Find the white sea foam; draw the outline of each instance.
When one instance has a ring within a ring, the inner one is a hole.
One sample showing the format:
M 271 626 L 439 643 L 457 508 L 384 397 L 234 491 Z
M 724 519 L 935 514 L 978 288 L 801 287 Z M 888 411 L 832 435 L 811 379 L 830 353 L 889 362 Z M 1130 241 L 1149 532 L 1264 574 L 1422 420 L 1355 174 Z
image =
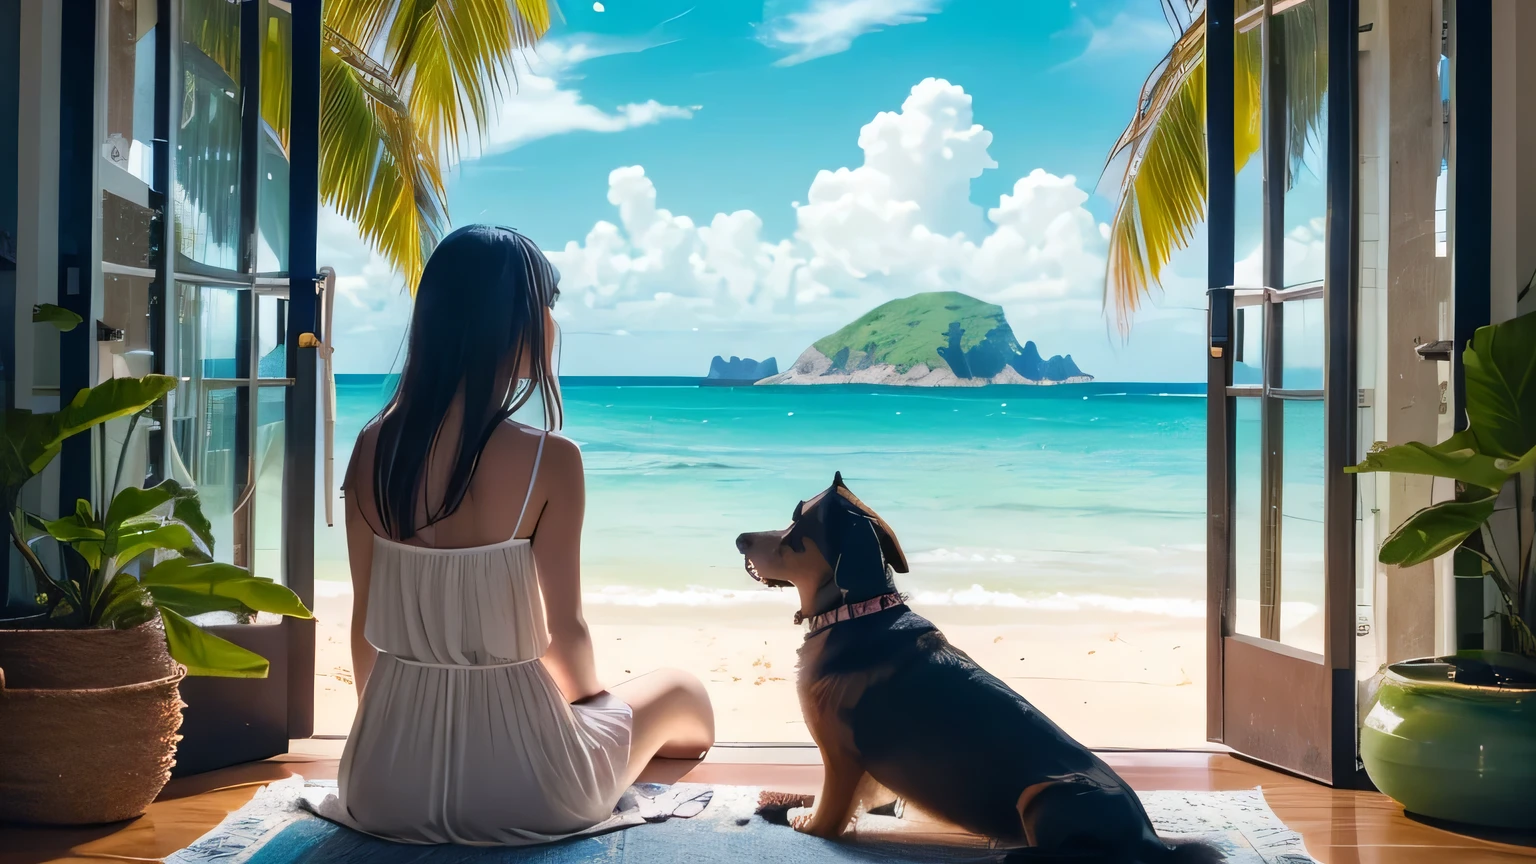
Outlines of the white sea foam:
M 910 564 L 952 564 L 993 563 L 1012 564 L 1018 561 L 1017 556 L 1003 550 L 983 549 L 953 549 L 940 548 L 929 551 L 914 553 L 907 556 Z
M 1099 594 L 1070 595 L 1062 592 L 1039 596 L 1023 596 L 1014 593 L 988 590 L 977 584 L 967 589 L 946 591 L 917 591 L 910 600 L 916 606 L 993 607 L 1068 612 L 1100 610 L 1121 613 L 1146 614 L 1180 618 L 1202 618 L 1205 614 L 1205 601 L 1199 598 L 1179 597 L 1124 597 Z
M 1081 594 L 1057 593 L 1029 595 L 993 590 L 974 583 L 969 588 L 949 590 L 919 590 L 910 593 L 910 603 L 919 610 L 938 607 L 981 608 L 985 607 L 1058 612 L 1103 612 L 1152 615 L 1197 620 L 1205 615 L 1205 600 L 1197 597 L 1126 597 L 1095 593 Z M 701 608 L 755 604 L 793 608 L 798 602 L 798 594 L 789 590 L 763 588 L 736 590 L 691 586 L 684 589 L 607 586 L 584 592 L 584 603 L 591 605 L 649 608 L 662 607 L 686 607 Z M 352 594 L 351 584 L 342 581 L 316 580 L 314 593 L 321 597 L 346 597 Z M 1316 610 L 1308 604 L 1287 602 L 1288 619 L 1299 620 Z

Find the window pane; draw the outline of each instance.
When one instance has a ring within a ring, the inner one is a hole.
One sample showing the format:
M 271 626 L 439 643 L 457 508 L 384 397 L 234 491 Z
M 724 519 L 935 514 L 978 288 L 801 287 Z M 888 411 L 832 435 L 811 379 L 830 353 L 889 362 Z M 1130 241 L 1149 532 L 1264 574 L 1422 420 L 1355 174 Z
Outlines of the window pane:
M 1323 389 L 1324 327 L 1324 299 L 1319 297 L 1302 300 L 1294 300 L 1278 305 L 1275 309 L 1282 317 L 1283 332 L 1282 381 L 1278 386 L 1289 390 L 1319 390 Z
M 174 451 L 178 466 L 197 488 L 205 516 L 211 521 L 215 542 L 214 559 L 221 562 L 238 563 L 235 553 L 236 532 L 234 515 L 240 475 L 236 458 L 237 405 L 241 388 L 213 388 L 191 387 L 184 383 L 178 391 L 178 416 L 174 426 Z
M 1237 386 L 1255 386 L 1263 384 L 1264 334 L 1264 305 L 1255 305 L 1237 309 L 1235 323 L 1241 342 L 1241 351 L 1234 356 L 1233 384 Z
M 1233 508 L 1232 540 L 1235 560 L 1236 632 L 1255 637 L 1261 636 L 1259 606 L 1261 564 L 1262 460 L 1261 437 L 1261 397 L 1236 398 L 1235 449 L 1235 494 Z
M 1242 288 L 1264 287 L 1263 272 L 1264 185 L 1261 111 L 1263 103 L 1262 74 L 1262 24 L 1256 21 L 1246 31 L 1240 27 L 1234 36 L 1234 136 L 1235 144 L 1234 239 L 1235 285 Z
M 254 498 L 254 536 L 251 566 L 255 575 L 283 582 L 285 573 L 283 563 L 283 465 L 285 449 L 285 406 L 286 386 L 266 386 L 258 389 L 256 449 L 255 459 L 256 487 Z
M 286 347 L 284 340 L 286 325 L 287 301 L 276 296 L 262 295 L 257 297 L 257 311 L 258 378 L 286 378 Z
M 1280 641 L 1285 644 L 1323 654 L 1324 588 L 1323 561 L 1324 405 L 1322 401 L 1291 401 L 1282 402 L 1284 437 L 1280 557 L 1281 586 L 1280 621 Z
M 194 262 L 227 270 L 239 270 L 241 127 L 239 83 L 239 4 L 215 0 L 191 0 L 183 4 L 181 57 L 182 73 L 179 103 L 176 163 L 176 233 L 178 254 Z
M 172 429 L 173 459 L 170 476 L 196 486 L 214 530 L 216 561 L 249 565 L 236 510 L 247 473 L 238 453 L 240 430 L 248 414 L 242 406 L 247 389 L 206 379 L 230 379 L 238 373 L 236 357 L 239 293 L 230 288 L 177 284 L 176 352 L 178 375 L 183 379 L 177 390 Z
M 1275 15 L 1275 49 L 1283 57 L 1285 99 L 1280 118 L 1287 131 L 1288 182 L 1285 187 L 1285 231 L 1282 284 L 1281 288 L 1322 282 L 1325 270 L 1326 206 L 1326 142 L 1328 37 L 1327 30 L 1328 0 L 1306 0 Z
M 279 5 L 267 0 L 262 53 L 261 88 L 262 122 L 259 149 L 257 244 L 257 272 L 267 274 L 285 273 L 288 269 L 288 167 L 287 142 L 291 87 L 291 14 L 286 3 Z
M 106 131 L 101 154 L 108 161 L 148 184 L 152 178 L 152 165 L 156 27 L 158 20 L 156 0 L 114 0 L 105 4 L 107 51 L 105 58 L 104 85 L 106 96 Z

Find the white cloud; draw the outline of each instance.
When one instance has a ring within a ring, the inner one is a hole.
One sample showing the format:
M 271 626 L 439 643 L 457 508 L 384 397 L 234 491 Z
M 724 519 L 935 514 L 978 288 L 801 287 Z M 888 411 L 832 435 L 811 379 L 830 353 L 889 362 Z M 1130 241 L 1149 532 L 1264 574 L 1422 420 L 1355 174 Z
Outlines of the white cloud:
M 483 142 L 466 141 L 460 158 L 469 159 L 511 150 L 535 140 L 578 131 L 609 133 L 655 124 L 668 119 L 690 119 L 701 106 L 674 106 L 651 100 L 620 105 L 609 111 L 587 102 L 571 82 L 580 79 L 573 72 L 578 65 L 600 57 L 647 50 L 658 43 L 608 39 L 590 34 L 542 42 L 535 52 L 517 60 L 517 87 L 509 92 L 488 128 Z
M 1285 287 L 1294 287 L 1323 280 L 1326 266 L 1326 217 L 1315 217 L 1300 225 L 1295 226 L 1285 235 L 1283 247 L 1283 268 Z M 1245 257 L 1235 262 L 1234 271 L 1235 284 L 1240 287 L 1254 288 L 1264 286 L 1262 245 L 1256 245 Z
M 594 223 L 584 237 L 545 251 L 562 271 L 562 301 L 555 311 L 566 335 L 563 370 L 570 374 L 700 374 L 713 353 L 777 357 L 784 366 L 811 342 L 880 303 L 919 291 L 956 290 L 1002 305 L 1020 340 L 1035 339 L 1045 354 L 1070 352 L 1084 370 L 1110 380 L 1196 380 L 1203 374 L 1204 292 L 1203 254 L 1180 253 L 1165 274 L 1163 292 L 1137 314 L 1135 338 L 1127 345 L 1112 334 L 1102 311 L 1106 232 L 1085 207 L 1088 196 L 1074 178 L 1034 169 L 986 208 L 971 201 L 971 182 L 995 164 L 988 152 L 993 135 L 973 121 L 971 98 L 960 86 L 929 78 L 915 86 L 898 111 L 880 113 L 860 130 L 861 164 L 816 173 L 796 208 L 796 228 L 788 237 L 765 236 L 764 221 L 751 209 L 718 214 L 699 221 L 661 206 L 662 194 L 641 165 L 617 168 L 609 176 L 610 217 Z M 410 306 L 386 267 L 356 241 L 330 238 L 351 228 L 338 219 L 322 218 L 322 249 L 342 249 L 355 280 L 341 284 L 351 340 L 342 333 L 338 365 L 343 371 L 383 371 L 395 361 Z
M 1017 319 L 1055 318 L 1066 311 L 1099 322 L 1106 231 L 1083 206 L 1088 196 L 1072 179 L 1034 170 L 985 211 L 970 201 L 970 182 L 995 165 L 988 152 L 992 134 L 972 122 L 971 97 L 960 87 L 935 78 L 916 84 L 899 112 L 882 112 L 860 131 L 863 165 L 817 173 L 798 212 L 794 236 L 776 240 L 762 236 L 763 221 L 752 211 L 716 214 L 706 226 L 657 206 L 657 189 L 640 165 L 612 171 L 608 196 L 618 220 L 597 222 L 583 240 L 549 252 L 562 271 L 562 295 L 575 301 L 563 314 L 589 328 L 671 329 L 749 321 L 766 326 L 837 326 L 879 302 L 926 290 L 960 290 L 1002 305 Z
M 859 36 L 886 28 L 925 21 L 927 15 L 938 13 L 947 0 L 810 0 L 808 4 L 796 3 L 800 11 L 784 12 L 785 2 L 771 3 L 765 13 L 760 39 L 769 46 L 788 53 L 774 64 L 787 66 L 846 51 Z
M 1088 40 L 1080 54 L 1056 67 L 1061 68 L 1114 58 L 1121 59 L 1146 55 L 1162 55 L 1171 47 L 1177 36 L 1164 18 L 1151 18 L 1121 10 L 1104 26 L 1096 26 L 1086 18 L 1082 19 L 1075 32 L 1088 34 Z
M 403 357 L 403 343 L 411 312 L 411 303 L 402 279 L 387 262 L 360 239 L 356 226 L 330 207 L 321 207 L 317 228 L 317 249 L 320 266 L 332 266 L 337 272 L 335 309 L 336 331 L 333 335 L 336 368 L 339 373 L 377 373 L 396 368 Z

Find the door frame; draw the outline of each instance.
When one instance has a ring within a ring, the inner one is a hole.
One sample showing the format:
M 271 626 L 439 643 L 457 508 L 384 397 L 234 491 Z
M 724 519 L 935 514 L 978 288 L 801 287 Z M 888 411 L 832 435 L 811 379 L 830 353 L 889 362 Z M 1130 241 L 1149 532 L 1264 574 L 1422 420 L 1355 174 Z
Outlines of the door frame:
M 1207 390 L 1208 501 L 1207 548 L 1207 731 L 1209 740 L 1225 743 L 1244 756 L 1335 786 L 1359 787 L 1364 777 L 1358 758 L 1355 685 L 1356 481 L 1342 469 L 1356 462 L 1359 394 L 1357 379 L 1358 237 L 1358 0 L 1331 0 L 1328 11 L 1327 212 L 1324 302 L 1324 653 L 1320 655 L 1236 632 L 1236 564 L 1233 538 L 1236 491 L 1236 397 L 1232 391 L 1234 354 L 1241 335 L 1235 331 L 1235 178 L 1234 41 L 1237 26 L 1233 0 L 1209 0 L 1207 7 L 1208 294 L 1209 300 Z M 1266 147 L 1266 177 L 1283 170 L 1285 154 Z M 1283 225 L 1266 218 L 1265 248 L 1283 234 Z M 1283 195 L 1284 185 L 1265 183 L 1265 210 L 1270 213 L 1272 189 Z M 1264 99 L 1266 137 L 1272 126 L 1267 117 L 1271 99 Z M 1275 3 L 1264 0 L 1266 16 Z

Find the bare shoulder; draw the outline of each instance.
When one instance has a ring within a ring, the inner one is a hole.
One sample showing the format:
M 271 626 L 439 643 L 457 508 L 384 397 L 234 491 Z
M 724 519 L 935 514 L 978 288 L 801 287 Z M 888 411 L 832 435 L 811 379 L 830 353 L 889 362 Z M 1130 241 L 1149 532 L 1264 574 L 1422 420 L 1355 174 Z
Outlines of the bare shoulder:
M 582 472 L 582 458 L 578 445 L 569 439 L 556 433 L 549 433 L 545 446 L 544 460 L 548 470 L 554 472 L 554 476 L 579 476 Z
M 502 464 L 518 464 L 526 466 L 538 451 L 541 436 L 544 440 L 539 472 L 541 477 L 555 477 L 568 476 L 567 472 L 574 471 L 579 474 L 581 470 L 581 460 L 579 448 L 573 441 L 556 433 L 546 433 L 539 429 L 508 421 L 493 435 L 487 445 L 487 456 Z
M 369 482 L 368 471 L 357 472 L 359 465 L 372 465 L 372 455 L 375 451 L 379 432 L 379 420 L 375 418 L 367 423 L 359 433 L 354 445 L 352 455 L 343 477 L 343 487 L 358 482 Z

